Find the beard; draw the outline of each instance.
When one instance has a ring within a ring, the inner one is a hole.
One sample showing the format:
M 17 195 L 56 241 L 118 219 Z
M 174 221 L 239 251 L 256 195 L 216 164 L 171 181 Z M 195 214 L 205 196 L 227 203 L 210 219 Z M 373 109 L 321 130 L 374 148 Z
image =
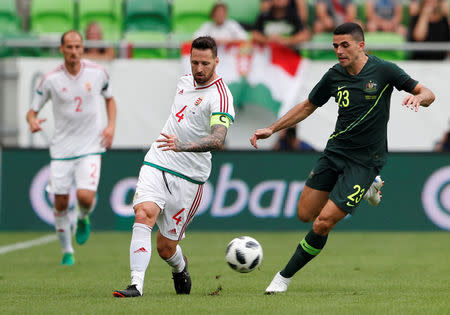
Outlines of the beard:
M 211 78 L 213 74 L 212 72 L 209 76 L 205 76 L 205 75 L 199 77 L 198 75 L 194 75 L 194 78 L 197 83 L 201 85 L 207 83 Z

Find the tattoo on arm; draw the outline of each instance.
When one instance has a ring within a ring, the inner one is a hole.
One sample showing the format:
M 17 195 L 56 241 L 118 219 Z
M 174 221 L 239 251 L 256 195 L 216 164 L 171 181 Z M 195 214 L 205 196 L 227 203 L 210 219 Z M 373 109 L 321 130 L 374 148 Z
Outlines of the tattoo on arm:
M 177 150 L 187 152 L 205 152 L 217 150 L 222 150 L 224 145 L 227 132 L 227 128 L 224 126 L 219 124 L 211 125 L 211 134 L 199 140 L 199 142 L 189 142 L 183 143 L 178 140 L 179 139 L 175 140 L 175 146 Z

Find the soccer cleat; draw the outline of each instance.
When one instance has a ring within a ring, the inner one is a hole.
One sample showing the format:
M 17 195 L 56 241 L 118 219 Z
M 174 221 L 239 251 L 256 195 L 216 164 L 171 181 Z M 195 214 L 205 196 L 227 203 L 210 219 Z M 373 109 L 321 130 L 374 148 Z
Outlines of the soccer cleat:
M 72 266 L 73 265 L 75 261 L 74 254 L 72 253 L 64 253 L 61 263 L 61 265 L 70 266 Z
M 376 206 L 380 203 L 382 198 L 381 189 L 384 184 L 380 176 L 376 176 L 376 177 L 366 193 L 363 198 L 368 201 L 368 203 L 372 206 Z
M 286 278 L 282 276 L 281 276 L 280 272 L 277 272 L 277 273 L 267 288 L 266 287 L 265 293 L 266 295 L 270 295 L 283 292 L 287 292 L 288 286 L 291 280 L 291 278 Z
M 138 297 L 142 296 L 142 295 L 136 287 L 136 285 L 130 285 L 124 290 L 117 290 L 113 292 L 113 296 L 116 297 L 124 298 L 131 297 Z
M 177 294 L 190 294 L 191 288 L 191 279 L 188 270 L 188 264 L 186 256 L 183 256 L 185 262 L 185 266 L 182 272 L 176 273 L 172 272 L 172 278 L 174 282 L 174 284 L 175 290 Z
M 77 224 L 75 236 L 76 240 L 79 245 L 83 245 L 88 240 L 90 233 L 90 222 L 89 217 L 87 217 L 83 219 L 78 218 L 80 219 L 77 220 Z

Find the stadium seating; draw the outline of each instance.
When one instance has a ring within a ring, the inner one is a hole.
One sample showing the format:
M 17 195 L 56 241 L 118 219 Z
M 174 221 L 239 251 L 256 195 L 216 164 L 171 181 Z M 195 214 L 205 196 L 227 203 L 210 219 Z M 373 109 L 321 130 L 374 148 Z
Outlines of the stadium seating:
M 385 50 L 370 51 L 370 44 L 379 44 L 383 45 L 390 44 L 402 44 L 406 41 L 404 37 L 396 33 L 382 32 L 365 32 L 365 39 L 366 45 L 369 49 L 369 53 L 377 56 L 383 59 L 392 60 L 402 60 L 406 59 L 406 55 L 405 51 L 401 50 L 395 50 L 389 51 L 390 50 L 383 51 Z
M 128 32 L 124 34 L 124 39 L 132 43 L 149 43 L 147 42 L 156 43 L 166 43 L 168 39 L 168 34 L 163 32 L 141 31 L 134 31 L 132 32 Z M 132 58 L 169 58 L 169 49 L 165 48 L 133 48 L 132 53 Z
M 204 22 L 208 21 L 210 12 L 216 1 L 214 0 L 173 0 L 172 9 L 173 24 L 174 38 L 178 40 L 187 40 L 191 39 L 193 34 Z
M 56 33 L 60 34 L 65 31 L 74 27 L 74 4 L 73 0 L 34 0 L 31 1 L 30 16 L 30 30 L 35 33 L 40 35 Z
M 245 26 L 249 27 L 255 23 L 260 11 L 260 0 L 245 0 L 247 1 L 239 0 L 224 0 L 223 2 L 227 5 L 228 9 L 228 17 L 237 21 Z
M 117 40 L 121 39 L 122 21 L 123 23 L 122 12 L 122 4 L 120 0 L 79 0 L 79 30 L 84 33 L 89 23 L 96 22 L 102 27 L 103 37 L 106 40 Z
M 29 57 L 38 57 L 42 56 L 42 49 L 37 47 L 8 47 L 0 45 L 0 57 L 24 56 Z M 2 40 L 19 40 L 23 41 L 38 40 L 37 36 L 29 33 L 21 32 L 13 32 L 9 33 L 5 33 L 1 35 Z
M 125 13 L 125 18 L 124 27 L 125 31 L 142 31 L 146 30 L 164 32 L 170 32 L 170 18 L 169 5 L 167 0 L 154 0 L 150 1 L 146 0 L 129 0 L 126 2 Z
M 20 32 L 21 28 L 21 21 L 19 17 L 16 12 L 16 5 L 15 0 L 2 0 L 0 3 L 0 33 L 4 34 Z
M 315 34 L 310 41 L 310 42 L 315 43 L 323 43 L 327 45 L 329 45 L 330 49 L 328 50 L 310 50 L 312 51 L 302 50 L 301 52 L 303 56 L 316 60 L 336 60 L 336 56 L 332 47 L 333 35 L 332 33 L 318 33 L 320 34 Z

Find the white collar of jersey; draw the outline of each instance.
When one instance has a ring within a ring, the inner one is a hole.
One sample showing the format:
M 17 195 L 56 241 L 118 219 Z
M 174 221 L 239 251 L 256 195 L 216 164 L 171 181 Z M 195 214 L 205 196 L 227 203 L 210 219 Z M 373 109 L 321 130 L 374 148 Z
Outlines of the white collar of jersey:
M 196 90 L 209 88 L 210 87 L 217 83 L 219 81 L 223 79 L 220 77 L 217 78 L 217 79 L 207 85 L 197 85 L 194 78 L 193 79 L 193 83 Z
M 72 75 L 67 69 L 65 65 L 65 63 L 62 64 L 64 72 L 70 79 L 74 79 L 75 80 L 79 78 L 85 67 L 85 63 L 83 59 L 82 60 L 81 58 L 80 63 L 81 64 L 79 72 L 75 75 Z

